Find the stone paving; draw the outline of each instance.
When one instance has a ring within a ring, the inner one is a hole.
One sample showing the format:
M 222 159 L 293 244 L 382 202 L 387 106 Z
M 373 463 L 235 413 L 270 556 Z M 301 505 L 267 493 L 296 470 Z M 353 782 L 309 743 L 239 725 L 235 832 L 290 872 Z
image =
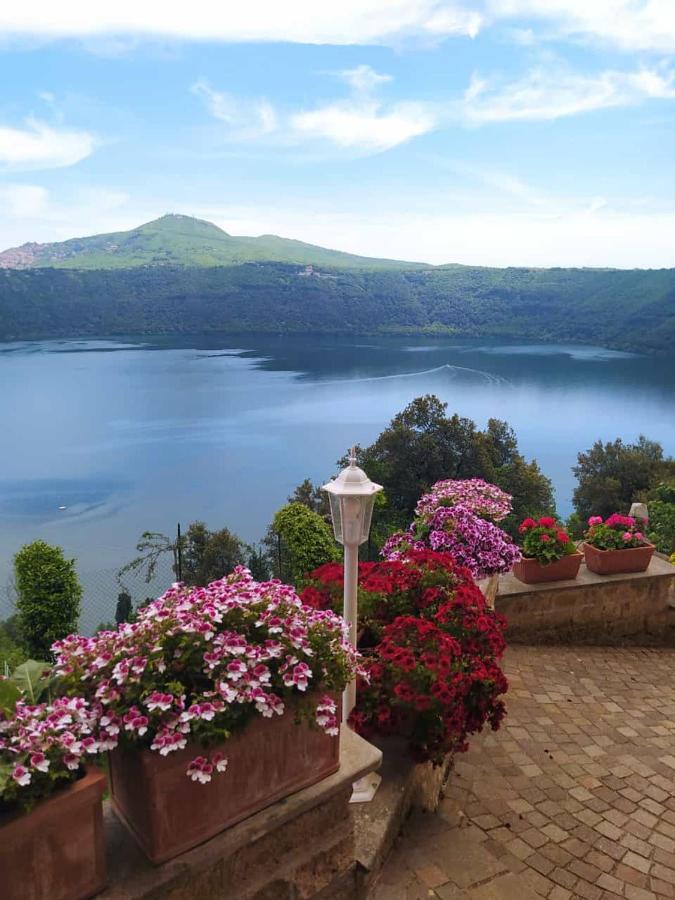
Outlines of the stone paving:
M 675 898 L 675 650 L 520 646 L 509 649 L 505 665 L 510 683 L 507 718 L 500 731 L 475 737 L 468 753 L 458 758 L 438 814 L 415 813 L 408 822 L 372 893 L 374 900 L 466 900 L 519 900 L 585 898 L 589 900 Z

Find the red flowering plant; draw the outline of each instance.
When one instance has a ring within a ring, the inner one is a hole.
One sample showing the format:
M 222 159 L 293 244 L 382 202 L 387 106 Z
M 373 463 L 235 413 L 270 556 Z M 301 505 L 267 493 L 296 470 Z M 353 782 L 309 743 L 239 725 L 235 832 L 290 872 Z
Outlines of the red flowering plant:
M 359 629 L 368 635 L 368 643 L 382 635 L 382 629 L 397 617 L 407 615 L 418 616 L 424 611 L 430 614 L 436 612 L 462 585 L 473 585 L 473 580 L 468 569 L 458 565 L 450 554 L 423 549 L 407 551 L 401 558 L 359 564 Z M 300 596 L 303 602 L 318 609 L 331 609 L 341 612 L 343 600 L 343 569 L 340 564 L 328 563 L 318 568 L 305 577 L 305 587 Z
M 349 720 L 355 729 L 366 736 L 393 734 L 406 736 L 414 759 L 439 763 L 449 752 L 465 750 L 467 735 L 480 730 L 487 721 L 496 730 L 506 710 L 499 696 L 507 690 L 507 682 L 498 664 L 504 650 L 504 619 L 489 609 L 468 568 L 458 565 L 450 554 L 424 549 L 407 549 L 397 559 L 361 564 L 359 571 L 359 623 L 374 638 L 364 657 L 365 676 L 357 684 L 357 705 Z M 312 572 L 302 596 L 303 602 L 325 609 L 342 607 L 342 567 L 331 563 Z
M 357 705 L 350 718 L 350 723 L 365 736 L 376 734 L 395 734 L 407 737 L 411 753 L 416 760 L 440 764 L 448 753 L 467 750 L 467 735 L 481 730 L 486 722 L 496 731 L 505 713 L 505 707 L 500 695 L 506 692 L 508 685 L 499 663 L 505 647 L 503 618 L 487 608 L 482 593 L 473 583 L 461 584 L 439 607 L 430 606 L 420 611 L 419 616 L 399 616 L 384 628 L 382 638 L 366 662 L 367 680 L 360 680 L 357 686 Z
M 554 517 L 542 517 L 537 520 L 526 518 L 519 527 L 519 532 L 522 536 L 522 553 L 525 558 L 534 558 L 542 565 L 547 565 L 564 557 L 577 553 L 577 548 L 564 527 Z

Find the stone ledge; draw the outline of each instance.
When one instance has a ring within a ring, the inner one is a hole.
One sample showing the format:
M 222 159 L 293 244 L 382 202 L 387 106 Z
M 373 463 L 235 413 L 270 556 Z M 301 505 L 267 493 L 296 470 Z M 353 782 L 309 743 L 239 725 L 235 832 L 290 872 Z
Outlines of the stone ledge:
M 431 763 L 417 764 L 409 757 L 406 740 L 392 738 L 377 741 L 383 752 L 383 763 L 380 771 L 382 782 L 373 800 L 369 803 L 353 804 L 351 808 L 355 826 L 357 873 L 357 897 L 366 896 L 376 879 L 410 812 L 414 808 L 432 812 L 437 809 L 453 760 L 452 756 L 448 756 L 443 765 L 434 768 Z
M 507 617 L 507 642 L 541 644 L 569 643 L 607 645 L 675 646 L 675 567 L 662 557 L 655 554 L 646 572 L 600 576 L 590 572 L 582 562 L 578 579 L 532 585 L 523 584 L 511 574 L 501 576 L 494 608 Z
M 340 744 L 340 769 L 333 775 L 272 805 L 190 851 L 160 866 L 150 864 L 106 802 L 104 811 L 107 842 L 108 888 L 99 896 L 105 900 L 212 900 L 217 897 L 293 900 L 314 897 L 330 898 L 338 887 L 355 881 L 354 836 L 348 803 L 353 781 L 380 767 L 382 752 L 343 726 Z M 204 800 L 208 803 L 208 787 Z

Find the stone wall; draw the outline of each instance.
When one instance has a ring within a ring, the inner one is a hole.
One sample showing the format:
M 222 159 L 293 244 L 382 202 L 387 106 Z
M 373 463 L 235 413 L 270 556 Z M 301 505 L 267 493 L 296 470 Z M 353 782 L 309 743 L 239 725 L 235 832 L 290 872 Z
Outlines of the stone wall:
M 583 565 L 576 580 L 529 586 L 520 582 L 511 574 L 501 576 L 495 607 L 508 620 L 507 639 L 508 643 L 564 643 L 613 645 L 675 646 L 675 567 L 662 557 L 654 556 L 647 572 L 598 577 Z

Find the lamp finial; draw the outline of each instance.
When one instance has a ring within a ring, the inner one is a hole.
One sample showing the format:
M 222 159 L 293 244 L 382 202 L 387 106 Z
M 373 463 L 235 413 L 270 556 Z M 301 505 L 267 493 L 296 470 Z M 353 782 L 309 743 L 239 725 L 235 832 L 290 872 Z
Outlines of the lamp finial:
M 349 463 L 351 467 L 356 466 L 356 446 L 352 446 L 349 451 Z

